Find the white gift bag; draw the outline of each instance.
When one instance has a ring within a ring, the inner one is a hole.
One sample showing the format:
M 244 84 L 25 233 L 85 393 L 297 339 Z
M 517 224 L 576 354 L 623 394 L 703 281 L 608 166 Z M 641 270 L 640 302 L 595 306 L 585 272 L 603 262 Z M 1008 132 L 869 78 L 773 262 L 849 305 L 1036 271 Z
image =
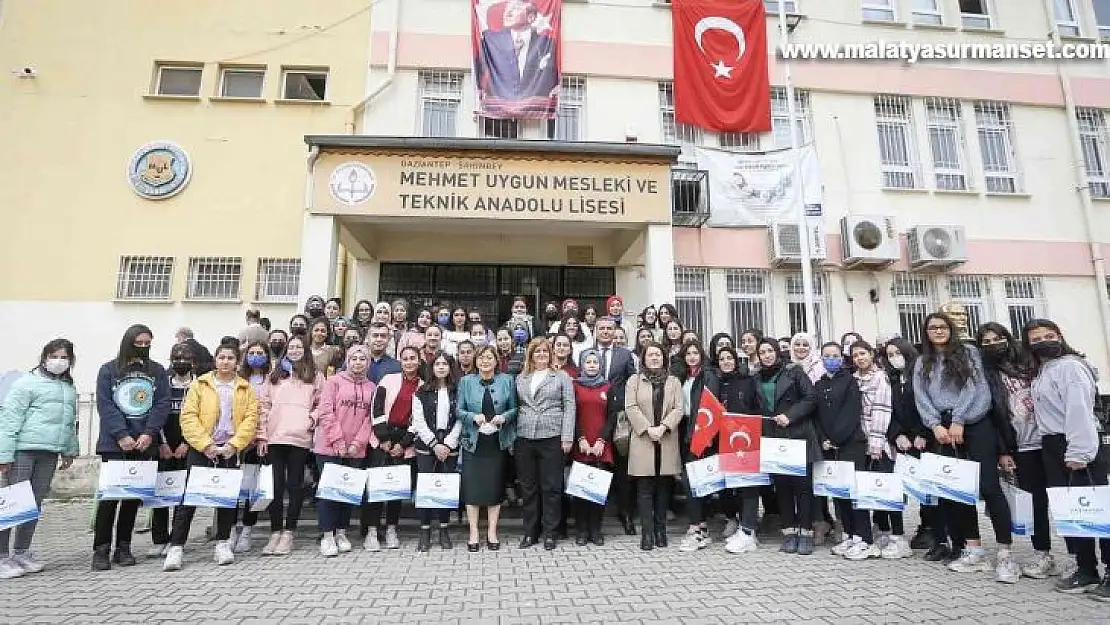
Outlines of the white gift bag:
M 239 466 L 243 476 L 240 487 L 239 499 L 243 501 L 250 501 L 252 494 L 257 487 L 259 473 L 262 465 L 252 464 L 243 464 Z
M 845 499 L 852 499 L 853 491 L 855 484 L 855 467 L 852 462 L 840 461 L 822 461 L 815 463 L 813 473 L 813 495 Z
M 960 459 L 925 452 L 921 459 L 920 475 L 922 480 L 926 481 L 939 497 L 969 505 L 975 505 L 978 500 L 980 468 L 978 462 Z
M 685 465 L 687 477 L 691 491 L 695 497 L 704 497 L 725 489 L 725 475 L 720 471 L 719 456 L 714 455 L 695 461 L 690 462 Z
M 859 471 L 855 473 L 856 481 L 854 489 L 853 507 L 857 509 L 902 512 L 905 507 L 905 497 L 901 477 L 893 473 Z
M 97 499 L 108 500 L 146 499 L 154 497 L 158 470 L 158 463 L 154 461 L 108 461 L 100 464 L 100 470 L 98 480 Z
M 1033 499 L 1031 494 L 1002 479 L 1000 483 L 1004 495 L 1009 505 L 1011 516 L 1011 533 L 1020 536 L 1032 536 L 1034 531 Z
M 376 502 L 411 499 L 412 494 L 412 486 L 411 471 L 408 465 L 395 465 L 368 469 L 368 476 L 366 488 L 366 502 Z
M 415 497 L 415 508 L 446 509 L 450 510 L 459 508 L 459 497 L 461 486 L 461 474 L 454 472 L 449 473 L 418 473 Z
M 930 484 L 921 479 L 921 461 L 917 458 L 900 452 L 896 458 L 894 472 L 902 478 L 903 488 L 906 494 L 922 505 L 931 506 L 938 506 L 938 498 Z
M 163 508 L 181 505 L 186 486 L 188 472 L 183 470 L 175 471 L 159 471 L 157 475 L 154 496 L 143 500 L 143 507 L 150 508 Z
M 248 498 L 253 512 L 261 512 L 269 507 L 275 497 L 275 492 L 273 474 L 271 465 L 261 465 L 254 476 L 255 482 L 254 486 Z
M 1075 486 L 1047 488 L 1052 519 L 1058 536 L 1077 538 L 1093 538 L 1110 539 L 1110 486 Z
M 765 438 L 761 440 L 760 451 L 760 471 L 764 473 L 797 476 L 806 476 L 806 441 L 802 440 L 775 438 Z
M 565 491 L 567 495 L 575 497 L 601 505 L 606 504 L 613 476 L 611 472 L 579 462 L 574 462 L 571 467 Z
M 725 474 L 725 488 L 742 488 L 768 486 L 771 484 L 770 474 L 765 473 L 752 473 L 748 474 Z
M 366 487 L 367 477 L 366 470 L 354 468 L 330 462 L 325 464 L 321 472 L 316 493 L 317 498 L 325 499 L 342 503 L 356 505 L 361 504 Z
M 222 508 L 235 508 L 237 505 L 242 477 L 242 472 L 238 469 L 230 469 L 199 466 L 194 466 L 189 471 L 183 503 L 184 506 Z
M 30 481 L 22 481 L 12 485 L 0 488 L 0 531 L 15 527 L 39 519 L 40 511 L 36 503 Z

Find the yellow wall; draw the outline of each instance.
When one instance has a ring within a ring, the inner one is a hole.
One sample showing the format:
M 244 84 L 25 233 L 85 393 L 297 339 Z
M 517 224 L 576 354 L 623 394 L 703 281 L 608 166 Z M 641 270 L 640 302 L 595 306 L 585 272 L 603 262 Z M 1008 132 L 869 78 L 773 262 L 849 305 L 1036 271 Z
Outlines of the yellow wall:
M 352 108 L 365 94 L 370 15 L 365 0 L 329 0 L 321 3 L 292 0 L 196 0 L 165 3 L 131 0 L 6 0 L 0 15 L 0 173 L 0 204 L 5 242 L 0 248 L 0 300 L 103 300 L 113 298 L 120 255 L 176 256 L 174 301 L 184 298 L 188 256 L 243 256 L 243 300 L 252 299 L 258 257 L 299 257 L 306 174 L 304 134 L 345 132 Z M 175 142 L 189 153 L 193 169 L 191 183 L 176 197 L 159 201 L 142 199 L 131 190 L 125 174 L 131 154 L 145 143 L 161 140 Z M 205 62 L 200 101 L 171 101 L 143 98 L 150 92 L 155 61 Z M 215 102 L 208 97 L 217 94 L 220 61 L 267 66 L 265 102 Z M 329 67 L 328 105 L 278 104 L 282 65 Z M 7 72 L 27 65 L 37 69 L 37 79 L 17 79 Z

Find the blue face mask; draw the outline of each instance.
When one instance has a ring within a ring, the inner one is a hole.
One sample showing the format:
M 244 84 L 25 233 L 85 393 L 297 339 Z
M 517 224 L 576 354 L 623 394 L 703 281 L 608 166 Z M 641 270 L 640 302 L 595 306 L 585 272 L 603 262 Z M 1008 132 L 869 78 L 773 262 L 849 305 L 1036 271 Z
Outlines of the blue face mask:
M 831 374 L 835 374 L 843 368 L 844 363 L 841 358 L 832 358 L 826 357 L 822 358 L 822 362 L 827 372 Z
M 447 326 L 450 321 L 450 315 L 438 315 L 437 320 L 438 324 L 442 326 Z
M 280 367 L 288 373 L 292 373 L 294 364 L 289 358 L 283 358 L 280 363 Z
M 527 332 L 521 329 L 513 330 L 513 337 L 515 342 L 519 344 L 523 344 L 527 339 Z
M 252 368 L 261 368 L 265 366 L 268 360 L 266 356 L 261 354 L 248 354 L 246 359 L 247 364 Z

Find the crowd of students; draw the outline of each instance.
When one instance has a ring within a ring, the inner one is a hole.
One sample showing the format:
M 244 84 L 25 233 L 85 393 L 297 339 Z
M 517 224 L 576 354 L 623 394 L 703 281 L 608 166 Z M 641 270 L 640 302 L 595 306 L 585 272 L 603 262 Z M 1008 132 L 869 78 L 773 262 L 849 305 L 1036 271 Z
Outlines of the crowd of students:
M 95 394 L 101 429 L 95 452 L 104 460 L 157 459 L 162 470 L 264 463 L 272 467 L 276 495 L 268 510 L 270 533 L 261 554 L 275 557 L 291 553 L 311 479 L 329 463 L 362 468 L 400 465 L 415 473 L 460 473 L 469 551 L 499 550 L 501 504 L 520 498 L 524 532 L 518 548 L 556 549 L 573 517 L 576 545 L 604 545 L 604 506 L 564 496 L 565 468 L 573 460 L 613 472 L 610 496 L 622 533 L 639 536 L 644 551 L 668 546 L 667 521 L 677 499 L 684 499 L 685 532 L 678 549 L 691 553 L 712 545 L 708 521 L 724 517 L 724 549 L 736 555 L 759 549 L 761 499 L 764 524 L 782 528 L 781 553 L 807 555 L 829 541 L 832 553 L 852 561 L 907 558 L 916 551 L 958 573 L 993 572 L 1000 583 L 1059 575 L 1056 590 L 1110 600 L 1110 540 L 1065 539 L 1074 568 L 1052 558 L 1047 487 L 1107 485 L 1108 451 L 1094 408 L 1097 374 L 1051 320 L 1029 320 L 1017 338 L 998 323 L 986 323 L 970 337 L 962 316 L 938 312 L 926 316 L 920 347 L 898 337 L 873 345 L 852 331 L 824 345 L 805 333 L 777 340 L 751 328 L 736 338 L 722 332 L 705 341 L 682 325 L 675 307 L 666 303 L 629 316 L 616 295 L 597 310 L 572 300 L 545 305 L 541 318 L 530 316 L 525 298 L 516 298 L 507 322 L 487 325 L 476 311 L 450 305 L 412 311 L 407 302 L 357 302 L 350 317 L 342 317 L 340 300 L 312 297 L 286 329 L 270 329 L 257 312 L 247 312 L 247 327 L 209 351 L 184 327 L 170 353 L 169 372 L 149 357 L 154 334 L 143 324 L 126 329 L 117 356 L 100 367 Z M 37 366 L 12 386 L 0 413 L 0 466 L 5 486 L 27 480 L 41 504 L 56 467 L 66 468 L 77 454 L 74 345 L 59 338 L 44 346 Z M 902 513 L 855 509 L 848 500 L 814 496 L 812 464 L 825 459 L 852 462 L 858 470 L 893 472 L 897 455 L 927 452 L 978 461 L 980 491 L 998 546 L 992 559 L 982 546 L 976 506 L 941 498 L 937 506 L 922 506 L 916 535 L 907 539 Z M 703 389 L 717 398 L 728 412 L 763 416 L 763 436 L 806 441 L 805 476 L 773 475 L 771 487 L 727 489 L 711 497 L 696 497 L 685 477 L 687 464 L 718 452 L 717 440 L 699 454 L 691 444 Z M 363 550 L 399 549 L 401 501 L 352 505 L 321 499 L 317 503 L 320 555 L 332 558 L 355 548 L 347 531 L 357 510 Z M 135 565 L 131 542 L 140 500 L 101 500 L 96 507 L 92 569 Z M 153 511 L 151 556 L 164 557 L 163 570 L 179 570 L 196 508 L 181 506 Z M 242 506 L 216 509 L 214 560 L 223 566 L 250 549 L 259 513 Z M 999 477 L 1033 494 L 1033 559 L 1019 564 L 1012 553 L 1011 514 Z M 30 551 L 34 521 L 0 533 L 0 579 L 43 570 Z M 420 509 L 417 548 L 452 547 L 449 510 Z

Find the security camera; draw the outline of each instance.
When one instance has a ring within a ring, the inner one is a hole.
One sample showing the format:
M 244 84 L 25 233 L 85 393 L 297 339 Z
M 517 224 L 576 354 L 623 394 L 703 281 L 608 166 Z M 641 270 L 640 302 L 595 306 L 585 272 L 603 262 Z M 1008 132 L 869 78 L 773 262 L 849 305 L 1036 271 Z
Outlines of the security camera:
M 37 76 L 37 72 L 35 68 L 28 66 L 13 70 L 12 74 L 20 78 L 34 78 Z

